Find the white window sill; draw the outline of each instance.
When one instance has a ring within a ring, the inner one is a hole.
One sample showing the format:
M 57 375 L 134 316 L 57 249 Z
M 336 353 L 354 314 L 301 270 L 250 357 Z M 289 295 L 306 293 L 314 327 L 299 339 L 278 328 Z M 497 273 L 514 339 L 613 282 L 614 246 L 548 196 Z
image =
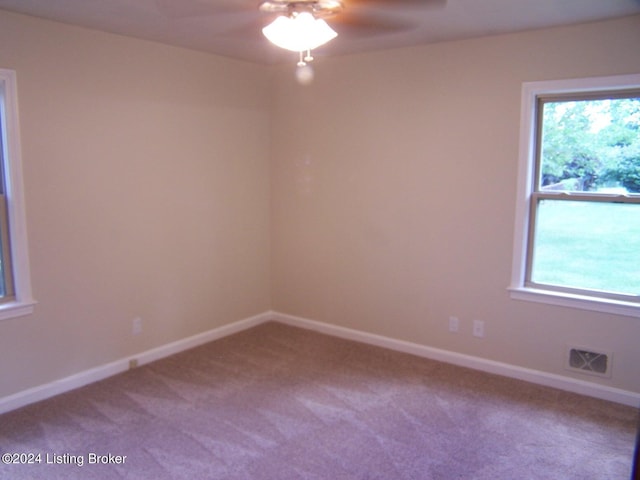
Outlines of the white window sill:
M 640 304 L 632 302 L 628 302 L 617 300 L 592 297 L 545 290 L 521 287 L 508 287 L 512 299 L 528 301 L 566 307 L 575 308 L 625 316 L 640 317 Z
M 16 317 L 28 315 L 33 313 L 34 307 L 37 302 L 34 300 L 30 300 L 28 301 L 17 301 L 9 302 L 4 304 L 0 304 L 0 320 L 4 320 Z

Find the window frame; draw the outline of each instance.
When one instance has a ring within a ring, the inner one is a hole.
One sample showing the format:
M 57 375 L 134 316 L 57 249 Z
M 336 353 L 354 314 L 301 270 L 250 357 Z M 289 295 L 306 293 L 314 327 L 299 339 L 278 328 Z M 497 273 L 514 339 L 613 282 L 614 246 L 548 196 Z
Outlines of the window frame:
M 0 217 L 0 221 L 7 222 L 2 229 L 4 257 L 9 265 L 13 291 L 0 305 L 0 320 L 31 314 L 37 302 L 33 299 L 31 287 L 24 199 L 21 146 L 19 126 L 16 72 L 8 69 L 0 69 L 0 128 L 2 155 L 3 184 L 0 206 L 7 205 Z
M 583 99 L 585 95 L 601 95 L 605 92 L 621 92 L 640 89 L 640 74 L 531 82 L 523 82 L 521 94 L 520 140 L 516 210 L 511 283 L 508 289 L 512 299 L 529 301 L 635 317 L 640 317 L 640 303 L 615 295 L 590 295 L 588 290 L 582 290 L 531 283 L 531 268 L 535 215 L 538 199 L 548 197 L 556 200 L 601 201 L 611 202 L 619 199 L 619 195 L 574 193 L 562 192 L 540 192 L 537 187 L 538 150 L 537 137 L 540 119 L 538 113 L 538 105 L 541 100 L 555 97 L 569 101 L 572 95 Z M 634 197 L 629 203 L 637 203 L 640 198 Z

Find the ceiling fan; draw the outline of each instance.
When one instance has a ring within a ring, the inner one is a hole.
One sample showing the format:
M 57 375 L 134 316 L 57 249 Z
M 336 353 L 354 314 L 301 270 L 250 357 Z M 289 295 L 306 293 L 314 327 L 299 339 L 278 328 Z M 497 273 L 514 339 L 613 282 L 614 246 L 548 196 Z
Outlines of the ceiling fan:
M 266 0 L 261 2 L 258 7 L 259 11 L 267 13 L 289 14 L 302 11 L 308 11 L 318 17 L 330 16 L 340 12 L 344 9 L 343 0 Z
M 312 61 L 311 50 L 327 43 L 339 35 L 323 19 L 334 16 L 344 10 L 344 6 L 341 0 L 264 0 L 259 5 L 259 11 L 270 14 L 274 13 L 279 14 L 274 21 L 262 29 L 264 36 L 273 44 L 284 49 L 299 53 L 298 67 L 304 67 L 308 62 Z M 306 50 L 306 55 L 302 55 Z
M 227 15 L 237 24 L 239 20 L 255 32 L 259 32 L 263 27 L 279 16 L 289 17 L 307 12 L 317 19 L 329 20 L 332 26 L 340 36 L 355 38 L 400 32 L 412 29 L 417 25 L 409 21 L 405 15 L 401 20 L 396 16 L 399 10 L 412 9 L 416 11 L 436 6 L 443 6 L 447 0 L 262 0 L 155 0 L 156 8 L 167 18 L 180 19 L 211 16 L 223 17 Z
M 415 11 L 417 15 L 426 8 L 444 5 L 447 0 L 249 0 L 155 0 L 158 9 L 169 18 L 180 18 L 212 16 L 233 18 L 234 23 L 243 25 L 242 30 L 250 37 L 261 31 L 267 39 L 276 46 L 299 53 L 298 67 L 305 67 L 313 58 L 310 52 L 325 44 L 338 36 L 352 40 L 403 32 L 415 28 L 418 22 L 413 23 L 408 15 L 398 16 L 399 11 L 410 10 Z

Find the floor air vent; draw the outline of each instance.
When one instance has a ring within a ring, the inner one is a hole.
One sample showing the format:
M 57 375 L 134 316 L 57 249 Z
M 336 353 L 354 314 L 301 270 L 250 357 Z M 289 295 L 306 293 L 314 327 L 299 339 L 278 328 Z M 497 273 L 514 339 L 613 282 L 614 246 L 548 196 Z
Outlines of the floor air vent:
M 578 371 L 588 374 L 609 377 L 611 370 L 611 363 L 612 357 L 611 353 L 592 351 L 586 348 L 581 347 L 569 346 L 568 350 L 566 367 L 571 370 Z

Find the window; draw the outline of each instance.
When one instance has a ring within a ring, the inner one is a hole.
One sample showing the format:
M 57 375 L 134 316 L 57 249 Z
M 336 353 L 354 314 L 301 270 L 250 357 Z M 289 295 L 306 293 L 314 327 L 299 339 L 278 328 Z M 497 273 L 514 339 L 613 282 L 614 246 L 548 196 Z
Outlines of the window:
M 530 83 L 523 84 L 522 101 L 520 165 L 511 296 L 517 299 L 537 301 L 640 317 L 640 74 L 626 76 Z
M 31 293 L 24 210 L 19 127 L 17 111 L 17 92 L 15 71 L 0 69 L 0 320 L 31 313 L 35 302 L 32 298 Z

